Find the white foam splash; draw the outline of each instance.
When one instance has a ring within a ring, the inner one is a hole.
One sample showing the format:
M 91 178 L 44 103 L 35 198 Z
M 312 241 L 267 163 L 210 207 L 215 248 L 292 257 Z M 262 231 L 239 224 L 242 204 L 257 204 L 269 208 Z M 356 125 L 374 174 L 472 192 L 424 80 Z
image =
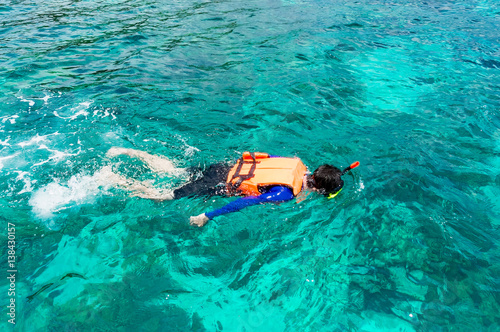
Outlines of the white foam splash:
M 195 153 L 200 151 L 199 149 L 195 147 L 188 144 L 187 145 L 186 139 L 182 137 L 179 135 L 174 135 L 174 138 L 178 139 L 183 145 L 182 149 L 183 149 L 185 157 L 192 157 Z M 159 143 L 164 146 L 167 146 L 168 144 L 167 142 L 157 139 L 153 138 L 149 138 L 147 139 L 143 139 L 144 142 L 149 142 L 151 141 Z
M 28 102 L 30 107 L 34 106 L 35 104 L 36 103 L 32 100 L 26 99 L 24 97 L 20 96 L 21 97 L 17 97 L 23 102 Z
M 188 144 L 186 139 L 185 138 L 180 136 L 181 135 L 175 135 L 175 138 L 179 139 L 183 144 L 184 146 L 184 153 L 185 157 L 192 157 L 195 153 L 200 151 L 199 149 L 195 147 Z
M 55 217 L 56 213 L 65 209 L 72 207 L 76 205 L 89 204 L 93 202 L 99 192 L 99 185 L 96 180 L 95 176 L 78 174 L 71 177 L 67 182 L 62 184 L 57 180 L 35 191 L 29 202 L 32 207 L 34 212 L 39 219 L 51 219 Z
M 20 117 L 18 115 L 14 115 L 12 116 L 8 116 L 2 117 L 2 123 L 6 123 L 8 120 L 11 124 L 15 124 L 16 123 L 16 119 Z
M 7 139 L 3 141 L 1 139 L 0 141 L 0 145 L 5 146 L 12 146 L 7 142 L 12 138 L 8 137 Z
M 54 97 L 54 94 L 50 93 L 48 95 L 45 91 L 44 93 L 44 97 L 30 97 L 33 99 L 28 99 L 22 96 L 22 95 L 16 97 L 22 102 L 27 102 L 30 108 L 34 106 L 35 104 L 35 100 L 41 100 L 45 103 L 43 104 L 48 104 L 48 100 Z M 60 92 L 58 93 L 59 97 L 60 97 L 62 93 Z
M 62 119 L 69 120 L 73 120 L 77 118 L 78 116 L 82 115 L 86 117 L 89 113 L 87 110 L 93 102 L 94 101 L 87 101 L 81 103 L 77 106 L 70 109 L 70 112 L 74 114 L 67 117 L 59 115 L 60 114 L 56 111 L 53 112 L 54 115 Z
M 46 144 L 52 143 L 48 136 L 57 136 L 61 134 L 57 132 L 54 133 L 45 135 L 41 135 L 37 134 L 28 140 L 17 143 L 17 145 L 24 149 L 24 148 L 33 146 L 35 147 L 31 149 L 46 150 L 52 153 L 47 159 L 34 164 L 32 166 L 38 166 L 46 163 L 51 161 L 55 161 L 57 162 L 62 160 L 70 156 L 75 156 L 82 151 L 78 151 L 77 153 L 69 153 L 65 151 L 61 151 L 56 149 L 49 148 Z M 1 145 L 4 142 L 0 142 Z
M 74 154 L 61 151 L 53 149 L 48 148 L 46 145 L 43 144 L 39 146 L 39 149 L 44 149 L 52 153 L 52 155 L 47 159 L 38 163 L 32 165 L 34 166 L 38 166 L 46 163 L 51 161 L 55 161 L 57 162 L 63 160 L 65 157 L 70 156 L 75 156 L 78 154 Z
M 113 121 L 114 120 L 117 118 L 113 113 L 111 109 L 112 108 L 106 108 L 103 110 L 95 109 L 93 113 L 93 115 L 94 117 L 105 118 L 109 116 L 111 116 Z
M 50 135 L 45 135 L 39 136 L 41 135 L 36 134 L 36 136 L 32 137 L 30 140 L 18 143 L 18 145 L 22 147 L 23 148 L 27 146 L 34 145 L 46 140 L 47 136 L 49 136 Z M 59 133 L 55 133 L 51 135 L 58 134 Z
M 53 97 L 51 96 L 46 94 L 43 98 L 39 98 L 44 101 L 44 104 L 47 104 L 49 99 Z
M 28 176 L 29 174 L 29 172 L 21 171 L 16 171 L 17 174 L 18 172 L 18 176 L 16 178 L 17 181 L 22 181 L 24 182 L 24 186 L 23 189 L 17 194 L 22 194 L 27 192 L 31 192 L 32 190 L 32 183 Z
M 17 156 L 20 153 L 16 153 L 14 154 L 9 156 L 1 157 L 0 158 L 0 168 L 1 170 L 4 166 L 3 160 L 4 162 L 4 160 L 8 160 L 13 158 Z
M 188 157 L 192 157 L 195 153 L 201 151 L 198 148 L 191 146 L 187 144 L 186 143 L 185 156 Z

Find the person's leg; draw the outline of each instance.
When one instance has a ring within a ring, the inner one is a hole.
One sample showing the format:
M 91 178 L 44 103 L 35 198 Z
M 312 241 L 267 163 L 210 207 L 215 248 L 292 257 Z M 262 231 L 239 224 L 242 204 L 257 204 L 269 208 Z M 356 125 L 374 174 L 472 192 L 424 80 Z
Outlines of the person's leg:
M 174 190 L 172 196 L 176 199 L 184 197 L 199 196 L 205 196 L 226 195 L 226 177 L 231 167 L 226 164 L 220 163 L 212 165 L 207 169 L 202 172 L 202 176 L 196 180 L 188 183 L 181 187 Z
M 174 197 L 172 190 L 165 190 L 161 191 L 154 187 L 148 181 L 139 181 L 127 178 L 124 176 L 117 174 L 112 171 L 110 166 L 104 166 L 95 176 L 97 183 L 102 186 L 112 186 L 132 192 L 131 196 L 135 196 L 159 201 L 168 200 L 172 200 Z
M 141 159 L 152 171 L 160 173 L 166 173 L 174 175 L 181 175 L 185 173 L 185 169 L 175 167 L 174 163 L 168 159 L 153 155 L 143 151 L 132 149 L 113 147 L 108 150 L 107 155 L 108 157 L 112 157 L 123 154 Z

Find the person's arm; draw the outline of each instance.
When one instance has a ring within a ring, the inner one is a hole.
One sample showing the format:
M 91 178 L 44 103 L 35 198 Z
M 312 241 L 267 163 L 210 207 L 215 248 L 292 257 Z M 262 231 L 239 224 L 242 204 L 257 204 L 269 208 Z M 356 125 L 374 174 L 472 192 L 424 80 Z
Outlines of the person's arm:
M 276 186 L 271 188 L 268 192 L 257 196 L 253 196 L 243 197 L 236 200 L 219 209 L 196 216 L 190 217 L 190 224 L 201 227 L 207 223 L 210 220 L 218 216 L 238 211 L 246 207 L 269 202 L 281 202 L 290 200 L 294 198 L 293 192 L 290 188 L 283 186 Z

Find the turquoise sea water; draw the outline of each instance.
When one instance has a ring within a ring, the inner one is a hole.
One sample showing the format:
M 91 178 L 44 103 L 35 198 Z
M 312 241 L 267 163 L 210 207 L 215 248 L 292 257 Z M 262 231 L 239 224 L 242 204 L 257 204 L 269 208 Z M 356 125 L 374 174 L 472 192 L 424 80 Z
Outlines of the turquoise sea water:
M 369 0 L 267 1 L 0 1 L 0 197 L 2 228 L 2 268 L 7 275 L 7 222 L 16 224 L 16 331 L 498 331 L 500 323 L 500 263 L 499 259 L 500 193 L 500 54 L 499 50 L 500 6 L 496 0 L 437 1 Z M 188 217 L 222 206 L 232 198 L 197 198 L 158 203 L 130 196 L 124 191 L 97 186 L 94 174 L 109 165 L 122 174 L 172 189 L 181 180 L 154 175 L 141 163 L 128 157 L 106 158 L 105 151 L 114 146 L 139 149 L 175 160 L 179 167 L 202 166 L 237 158 L 242 151 L 261 151 L 284 156 L 299 156 L 312 170 L 326 161 L 343 168 L 358 159 L 362 165 L 346 177 L 345 190 L 333 200 L 311 195 L 305 201 L 253 207 L 218 218 L 200 229 L 188 226 Z M 14 328 L 8 321 L 8 282 L 1 277 L 2 327 Z

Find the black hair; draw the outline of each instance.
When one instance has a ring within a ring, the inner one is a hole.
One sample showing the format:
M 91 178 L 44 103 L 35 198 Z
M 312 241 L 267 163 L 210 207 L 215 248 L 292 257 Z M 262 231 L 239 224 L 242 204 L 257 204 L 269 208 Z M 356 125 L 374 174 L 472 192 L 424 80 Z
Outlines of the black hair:
M 321 194 L 327 195 L 338 191 L 344 186 L 344 181 L 341 179 L 342 171 L 336 167 L 326 164 L 319 166 L 313 173 L 312 176 L 312 183 L 315 188 L 319 190 Z

